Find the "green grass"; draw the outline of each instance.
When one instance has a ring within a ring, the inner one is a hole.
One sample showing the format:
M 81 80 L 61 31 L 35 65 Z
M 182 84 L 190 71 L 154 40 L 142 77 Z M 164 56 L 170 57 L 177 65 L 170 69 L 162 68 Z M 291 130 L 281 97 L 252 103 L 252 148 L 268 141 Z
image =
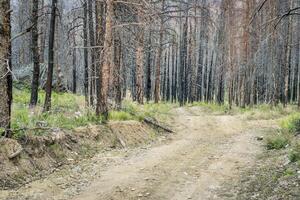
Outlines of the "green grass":
M 299 134 L 300 132 L 300 113 L 294 113 L 296 114 L 292 114 L 285 118 L 281 121 L 280 125 L 283 130 L 293 134 Z
M 52 107 L 50 112 L 42 113 L 45 96 L 45 92 L 42 90 L 39 91 L 39 98 L 37 106 L 33 109 L 29 109 L 30 93 L 30 88 L 22 83 L 14 83 L 13 95 L 12 118 L 12 129 L 15 130 L 14 136 L 17 138 L 21 137 L 28 131 L 24 131 L 24 129 L 33 129 L 40 126 L 52 128 L 58 128 L 71 130 L 77 127 L 84 126 L 91 124 L 98 124 L 104 121 L 102 117 L 96 117 L 94 110 L 90 110 L 85 107 L 85 98 L 82 96 L 69 93 L 59 93 L 53 92 L 52 97 Z M 125 100 L 123 103 L 123 109 L 119 111 L 113 110 L 109 112 L 109 120 L 114 121 L 122 121 L 133 120 L 142 121 L 146 117 L 166 117 L 170 110 L 176 106 L 174 104 L 164 103 L 157 104 L 151 103 L 143 105 L 140 105 L 134 102 Z M 44 134 L 48 131 L 38 130 L 32 131 L 37 135 Z
M 278 134 L 267 137 L 266 141 L 266 145 L 267 149 L 272 150 L 270 149 L 275 149 L 277 150 L 285 148 L 290 144 L 290 139 L 287 134 L 278 133 Z
M 289 158 L 291 162 L 299 162 L 300 164 L 300 142 L 297 142 L 297 143 L 293 145 L 291 152 L 289 154 Z
M 176 104 L 162 102 L 158 104 L 156 104 L 152 102 L 148 103 L 149 104 L 140 105 L 135 102 L 134 102 L 126 100 L 123 103 L 123 111 L 132 115 L 134 115 L 134 118 L 137 120 L 142 120 L 146 117 L 159 118 L 157 119 L 163 120 L 167 118 L 169 116 L 168 115 L 172 109 L 178 107 L 178 105 Z

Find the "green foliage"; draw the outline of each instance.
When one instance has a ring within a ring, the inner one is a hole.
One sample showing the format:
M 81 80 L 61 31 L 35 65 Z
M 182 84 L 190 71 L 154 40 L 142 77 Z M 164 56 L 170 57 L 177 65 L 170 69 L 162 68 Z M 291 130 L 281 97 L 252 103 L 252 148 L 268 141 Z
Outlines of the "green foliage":
M 289 154 L 289 158 L 291 162 L 299 162 L 300 160 L 300 142 L 297 142 L 293 147 L 290 153 Z
M 295 175 L 295 171 L 293 169 L 289 168 L 284 171 L 284 176 L 291 176 Z
M 109 112 L 109 120 L 116 121 L 122 121 L 135 120 L 136 118 L 134 116 L 127 112 L 123 111 L 113 111 Z
M 289 116 L 282 120 L 280 124 L 282 129 L 285 131 L 286 131 L 293 134 L 299 134 L 300 132 L 300 113 L 297 113 L 293 114 Z
M 271 136 L 269 136 L 266 140 L 266 145 L 267 149 L 272 150 L 270 149 L 274 149 L 278 150 L 281 149 L 286 148 L 289 143 L 290 145 L 290 140 L 288 136 L 281 133 Z

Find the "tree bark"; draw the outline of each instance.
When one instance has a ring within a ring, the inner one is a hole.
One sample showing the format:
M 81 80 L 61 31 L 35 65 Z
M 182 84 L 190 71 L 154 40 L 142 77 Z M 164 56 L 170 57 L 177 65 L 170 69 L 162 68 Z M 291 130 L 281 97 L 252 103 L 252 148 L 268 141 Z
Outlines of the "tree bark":
M 90 75 L 90 89 L 89 87 L 90 93 L 90 105 L 94 106 L 94 102 L 95 98 L 94 99 L 95 94 L 96 78 L 95 80 L 96 75 L 95 62 L 95 49 L 93 48 L 91 48 L 91 63 L 90 68 L 91 66 Z M 94 25 L 93 10 L 94 12 L 93 6 L 93 2 L 92 0 L 88 0 L 88 18 L 89 34 L 89 38 L 90 46 L 93 47 L 95 46 L 95 36 Z
M 12 92 L 11 75 L 11 64 L 10 60 L 11 52 L 11 44 L 10 40 L 11 36 L 10 13 L 10 0 L 0 0 L 0 86 L 1 84 L 0 91 L 0 128 L 5 129 L 5 133 L 7 137 L 11 137 L 11 133 L 9 130 L 10 126 L 11 110 L 11 96 Z
M 51 11 L 50 27 L 49 38 L 49 43 L 48 62 L 48 66 L 47 79 L 46 86 L 45 90 L 46 94 L 44 106 L 44 112 L 46 112 L 50 111 L 51 107 L 51 103 L 52 87 L 53 74 L 54 62 L 54 47 L 55 33 L 56 13 L 57 0 L 52 0 Z
M 103 60 L 103 64 L 100 75 L 101 84 L 100 101 L 97 103 L 98 109 L 97 115 L 103 115 L 106 120 L 108 119 L 108 114 L 109 110 L 108 103 L 108 90 L 109 88 L 110 70 L 114 65 L 113 60 L 113 54 L 112 35 L 112 31 L 114 12 L 114 0 L 107 0 L 106 4 L 107 6 L 107 11 L 105 29 L 106 30 L 105 34 L 104 43 Z
M 143 104 L 144 102 L 144 83 L 143 85 L 144 79 L 144 72 L 143 67 L 144 69 L 144 26 L 143 24 L 139 27 L 139 31 L 137 36 L 137 40 L 136 59 L 136 97 L 137 101 L 139 104 Z M 138 8 L 138 21 L 141 23 L 143 23 L 143 8 Z
M 84 51 L 84 91 L 86 106 L 89 106 L 89 92 L 88 88 L 89 78 L 88 61 L 88 49 L 86 48 L 88 45 L 88 35 L 87 20 L 88 16 L 87 5 L 87 0 L 84 0 L 83 5 L 83 11 L 84 9 L 83 18 L 83 39 L 84 47 L 85 47 L 83 51 Z
M 163 46 L 162 41 L 163 43 L 164 24 L 164 17 L 162 16 L 160 16 L 161 18 L 159 34 L 159 46 L 157 50 L 156 64 L 155 81 L 154 95 L 154 99 L 155 103 L 158 103 L 160 99 L 160 80 L 161 66 L 162 50 Z M 165 8 L 165 0 L 162 0 L 162 10 L 161 8 L 162 13 L 164 12 Z
M 32 107 L 36 106 L 38 99 L 39 78 L 40 76 L 40 65 L 39 67 L 40 59 L 38 43 L 39 38 L 38 33 L 38 14 L 39 4 L 39 0 L 33 0 L 32 3 L 32 17 L 31 21 L 33 28 L 32 26 L 31 34 L 31 38 L 33 62 L 33 73 L 31 87 L 31 92 L 30 107 Z

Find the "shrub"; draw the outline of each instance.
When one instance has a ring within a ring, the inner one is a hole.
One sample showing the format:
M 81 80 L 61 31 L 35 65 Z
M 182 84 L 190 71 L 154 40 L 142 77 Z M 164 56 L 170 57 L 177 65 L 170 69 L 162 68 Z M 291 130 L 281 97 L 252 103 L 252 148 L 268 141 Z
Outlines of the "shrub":
M 300 132 L 300 113 L 295 113 L 297 114 L 293 114 L 287 117 L 281 121 L 281 125 L 282 129 L 290 133 L 295 134 L 299 134 Z
M 272 149 L 276 149 L 276 150 L 285 148 L 290 142 L 289 138 L 286 136 L 280 133 L 280 134 L 268 137 L 266 140 L 266 145 L 267 149 L 271 150 Z
M 289 154 L 289 158 L 291 162 L 296 162 L 300 161 L 300 142 L 299 142 L 295 144 L 293 148 Z

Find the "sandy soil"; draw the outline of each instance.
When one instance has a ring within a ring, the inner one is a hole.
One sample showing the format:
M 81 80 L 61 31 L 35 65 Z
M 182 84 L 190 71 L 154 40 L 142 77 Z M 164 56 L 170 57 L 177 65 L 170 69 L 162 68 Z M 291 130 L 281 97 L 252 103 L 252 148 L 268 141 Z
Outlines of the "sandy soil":
M 241 173 L 250 166 L 255 164 L 256 156 L 262 152 L 262 143 L 255 138 L 263 134 L 264 130 L 274 126 L 274 121 L 254 121 L 248 122 L 239 116 L 205 114 L 197 109 L 179 108 L 173 111 L 173 117 L 168 121 L 177 133 L 160 139 L 159 144 L 133 149 L 125 149 L 101 152 L 93 158 L 71 166 L 66 166 L 42 180 L 33 182 L 15 191 L 0 191 L 0 199 L 61 200 L 65 199 L 78 200 L 136 200 L 140 199 L 159 200 L 180 200 L 193 199 L 197 200 L 216 199 L 233 199 L 236 195 L 234 191 L 229 196 L 218 192 L 224 184 L 234 185 L 240 178 Z

